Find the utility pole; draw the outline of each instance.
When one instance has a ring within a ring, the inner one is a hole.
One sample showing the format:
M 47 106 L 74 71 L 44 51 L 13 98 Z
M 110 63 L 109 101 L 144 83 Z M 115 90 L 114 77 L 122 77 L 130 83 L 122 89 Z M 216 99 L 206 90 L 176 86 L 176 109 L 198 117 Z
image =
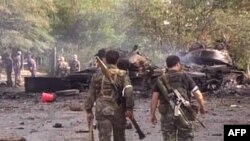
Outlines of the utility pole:
M 57 63 L 56 65 L 57 61 L 57 56 L 56 58 L 57 54 L 57 43 L 53 50 L 54 55 L 53 56 L 53 75 L 55 76 L 56 71 L 56 67 Z

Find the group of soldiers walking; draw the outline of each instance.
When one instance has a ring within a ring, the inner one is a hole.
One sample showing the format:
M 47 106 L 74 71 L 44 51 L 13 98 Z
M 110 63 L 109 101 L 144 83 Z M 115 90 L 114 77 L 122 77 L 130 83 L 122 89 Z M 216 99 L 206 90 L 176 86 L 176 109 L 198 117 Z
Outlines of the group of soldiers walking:
M 6 52 L 0 57 L 0 79 L 2 79 L 1 76 L 2 71 L 4 68 L 6 73 L 7 79 L 6 84 L 8 85 L 6 86 L 13 87 L 11 86 L 20 87 L 21 85 L 21 71 L 23 68 L 23 59 L 24 61 L 23 55 L 21 51 L 17 51 L 16 53 L 12 53 Z M 27 63 L 28 69 L 30 72 L 32 77 L 35 77 L 36 75 L 37 65 L 36 67 L 36 62 L 32 57 L 30 53 L 27 58 Z M 13 84 L 12 75 L 14 71 L 14 82 Z
M 179 57 L 171 55 L 166 58 L 167 71 L 158 77 L 155 85 L 153 89 L 150 110 L 151 108 L 151 117 L 150 117 L 152 124 L 157 124 L 156 112 L 157 106 L 161 116 L 161 130 L 164 141 L 191 141 L 194 139 L 193 128 L 194 123 L 196 120 L 196 115 L 199 113 L 203 114 L 206 113 L 203 96 L 197 85 L 196 85 L 194 81 L 189 75 L 182 71 L 182 66 Z M 84 103 L 87 116 L 87 121 L 90 128 L 94 119 L 94 115 L 92 109 L 95 104 L 95 117 L 97 121 L 97 128 L 99 132 L 99 141 L 111 141 L 111 137 L 113 136 L 113 141 L 125 141 L 125 133 L 126 117 L 133 119 L 134 100 L 133 95 L 133 87 L 126 71 L 120 70 L 116 65 L 119 58 L 119 52 L 112 50 L 106 52 L 105 56 L 97 56 L 107 65 L 106 69 L 110 74 L 106 75 L 102 68 L 93 75 L 91 80 L 87 97 Z M 193 115 L 193 112 L 185 111 L 191 107 L 194 107 L 195 115 Z M 125 98 L 127 100 L 121 100 Z
M 62 56 L 57 59 L 56 75 L 58 77 L 64 77 L 68 75 L 70 73 L 74 73 L 80 71 L 81 67 L 80 66 L 80 60 L 79 62 L 78 57 L 75 53 L 72 57 L 72 59 L 68 62 L 66 62 L 64 57 Z

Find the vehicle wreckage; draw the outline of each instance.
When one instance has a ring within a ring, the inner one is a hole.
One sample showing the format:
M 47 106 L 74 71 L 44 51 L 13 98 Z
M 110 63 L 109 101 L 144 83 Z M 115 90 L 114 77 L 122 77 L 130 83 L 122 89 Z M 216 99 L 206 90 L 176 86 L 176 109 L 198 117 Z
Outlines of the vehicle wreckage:
M 139 52 L 136 45 L 132 51 L 126 51 L 117 49 L 121 56 L 117 65 L 121 69 L 127 71 L 133 85 L 136 92 L 146 92 L 152 89 L 152 83 L 157 76 L 161 75 L 162 69 L 152 64 L 150 60 L 144 55 Z M 51 92 L 70 89 L 78 89 L 83 92 L 89 85 L 92 75 L 99 69 L 96 67 L 91 67 L 84 70 L 69 75 L 63 78 L 53 77 L 25 77 L 25 92 L 42 92 L 46 91 Z M 102 58 L 106 52 L 107 48 L 105 49 L 100 49 L 96 55 Z
M 181 53 L 181 62 L 185 65 L 184 70 L 192 76 L 196 83 L 200 88 L 203 92 L 209 91 L 211 92 L 217 90 L 223 86 L 225 86 L 231 84 L 236 85 L 240 85 L 244 83 L 246 83 L 247 78 L 245 74 L 244 70 L 239 69 L 234 65 L 233 61 L 228 52 L 226 49 L 220 49 L 222 50 L 217 49 L 207 48 L 195 48 L 197 49 L 192 49 L 186 53 Z
M 233 65 L 233 62 L 227 51 L 228 50 L 222 50 L 207 48 L 196 48 L 184 53 L 177 54 L 181 57 L 181 62 L 184 66 L 184 71 L 190 74 L 193 79 L 203 92 L 209 91 L 211 92 L 217 90 L 221 87 L 229 84 L 240 84 L 245 83 L 246 78 L 244 71 L 237 68 Z M 118 49 L 121 55 L 118 64 L 119 68 L 127 71 L 128 73 L 135 91 L 145 93 L 147 96 L 150 90 L 151 90 L 156 78 L 168 69 L 159 67 L 155 65 L 144 55 L 139 52 L 137 48 L 135 48 L 131 51 L 126 51 Z M 92 75 L 99 69 L 95 67 L 93 68 L 89 68 L 73 74 L 69 74 L 68 76 L 63 78 L 51 77 L 34 77 L 36 78 L 28 77 L 25 78 L 25 92 L 40 92 L 47 91 L 52 92 L 61 90 L 72 89 L 78 89 L 82 91 L 88 88 Z M 96 55 L 100 56 L 104 54 L 107 49 L 100 49 Z

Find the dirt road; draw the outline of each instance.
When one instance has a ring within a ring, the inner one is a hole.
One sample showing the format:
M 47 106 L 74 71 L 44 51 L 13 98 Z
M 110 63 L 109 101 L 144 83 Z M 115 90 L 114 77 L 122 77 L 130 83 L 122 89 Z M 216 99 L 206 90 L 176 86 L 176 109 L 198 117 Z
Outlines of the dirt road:
M 81 106 L 83 105 L 83 100 L 86 93 L 84 93 L 74 96 L 62 97 L 58 97 L 56 101 L 52 103 L 41 103 L 39 99 L 40 94 L 30 94 L 24 93 L 22 89 L 0 89 L 0 132 L 11 133 L 15 133 L 24 137 L 28 141 L 87 141 L 88 133 L 86 133 L 87 129 L 85 117 L 86 116 L 84 111 L 72 111 L 71 109 L 72 105 Z M 206 96 L 206 103 L 209 113 L 199 118 L 204 122 L 207 128 L 206 130 L 197 124 L 195 135 L 195 141 L 223 141 L 223 124 L 250 124 L 250 113 L 249 111 L 250 105 L 249 101 L 250 97 L 244 96 L 226 96 L 222 98 Z M 145 141 L 163 141 L 160 131 L 160 122 L 155 127 L 150 123 L 149 98 L 136 98 L 135 118 L 138 120 L 139 124 L 146 135 Z M 139 141 L 138 137 L 134 129 L 126 129 L 126 135 L 127 141 Z M 63 128 L 56 128 L 52 127 L 57 123 L 61 124 Z M 97 141 L 97 129 L 94 133 Z

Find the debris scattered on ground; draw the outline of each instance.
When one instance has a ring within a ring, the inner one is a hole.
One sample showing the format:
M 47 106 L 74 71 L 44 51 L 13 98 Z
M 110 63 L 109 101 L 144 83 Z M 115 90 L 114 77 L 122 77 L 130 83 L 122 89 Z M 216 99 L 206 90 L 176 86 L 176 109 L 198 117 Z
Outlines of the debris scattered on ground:
M 89 130 L 78 130 L 76 131 L 74 132 L 76 133 L 89 133 Z
M 39 131 L 35 129 L 31 129 L 30 133 L 34 133 Z
M 211 134 L 211 136 L 222 136 L 222 133 L 213 133 L 215 134 Z
M 0 141 L 26 141 L 26 139 L 25 138 L 13 133 L 9 134 L 11 133 L 0 132 Z
M 231 108 L 241 108 L 241 106 L 239 105 L 230 105 Z
M 44 102 L 54 102 L 56 100 L 56 96 L 52 93 L 49 93 L 43 92 L 41 96 L 41 101 Z
M 83 105 L 76 103 L 72 103 L 69 105 L 69 109 L 72 111 L 83 111 Z
M 55 128 L 62 128 L 62 124 L 60 123 L 56 123 L 52 126 Z
M 13 133 L 17 133 L 26 139 L 25 141 L 50 141 L 52 136 L 54 141 L 60 141 L 64 140 L 71 141 L 80 141 L 87 140 L 89 132 L 86 119 L 86 111 L 77 111 L 83 108 L 84 98 L 86 96 L 86 92 L 78 95 L 70 96 L 69 97 L 59 96 L 55 102 L 47 104 L 48 103 L 35 103 L 34 99 L 40 100 L 41 93 L 23 93 L 15 88 L 12 90 L 0 89 L 6 92 L 4 97 L 0 91 L 0 111 L 1 115 L 0 120 L 5 122 L 0 122 L 1 132 Z M 194 141 L 223 140 L 223 124 L 249 124 L 250 120 L 248 120 L 250 116 L 248 111 L 250 107 L 249 103 L 250 97 L 246 95 L 240 95 L 237 98 L 234 94 L 222 93 L 218 93 L 219 97 L 217 95 L 211 94 L 204 95 L 206 102 L 207 108 L 209 112 L 203 116 L 200 116 L 200 120 L 202 120 L 208 129 L 214 129 L 209 131 L 202 129 L 198 123 L 197 128 L 195 131 L 195 137 Z M 138 123 L 143 131 L 147 136 L 144 140 L 149 141 L 153 140 L 162 141 L 162 138 L 160 128 L 160 117 L 157 112 L 157 118 L 159 122 L 153 126 L 150 122 L 150 110 L 149 108 L 150 98 L 144 98 L 137 96 L 135 98 L 135 104 L 134 115 L 136 119 L 140 119 L 139 123 Z M 138 140 L 138 136 L 134 128 L 132 129 L 126 130 L 126 139 L 129 141 Z M 12 99 L 8 96 L 14 96 L 16 95 L 20 96 L 16 99 Z M 94 130 L 95 137 L 98 138 L 98 131 Z M 6 140 L 9 141 L 20 141 L 18 140 Z M 241 108 L 233 108 L 239 106 Z

